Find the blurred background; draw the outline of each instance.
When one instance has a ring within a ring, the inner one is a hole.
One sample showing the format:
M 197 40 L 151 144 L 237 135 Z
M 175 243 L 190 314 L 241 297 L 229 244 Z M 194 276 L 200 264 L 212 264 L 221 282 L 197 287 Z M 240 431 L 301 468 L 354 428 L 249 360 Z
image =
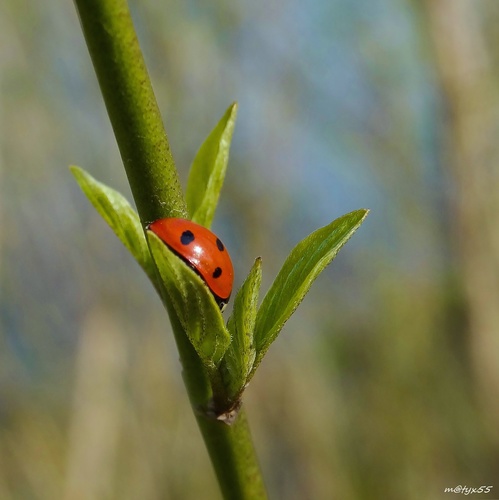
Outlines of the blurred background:
M 231 251 L 240 285 L 257 255 L 263 257 L 265 293 L 291 248 L 310 232 L 354 208 L 371 208 L 367 221 L 320 278 L 268 354 L 247 391 L 245 403 L 271 499 L 443 499 L 445 487 L 492 485 L 491 495 L 499 495 L 499 227 L 495 219 L 499 206 L 499 30 L 499 3 L 482 0 L 336 0 L 136 1 L 130 0 L 135 22 L 183 184 L 197 148 L 233 100 L 240 104 L 227 178 L 214 228 Z M 218 487 L 188 403 L 168 319 L 144 274 L 83 196 L 67 168 L 75 163 L 132 199 L 72 1 L 1 0 L 0 13 L 0 499 L 219 499 Z

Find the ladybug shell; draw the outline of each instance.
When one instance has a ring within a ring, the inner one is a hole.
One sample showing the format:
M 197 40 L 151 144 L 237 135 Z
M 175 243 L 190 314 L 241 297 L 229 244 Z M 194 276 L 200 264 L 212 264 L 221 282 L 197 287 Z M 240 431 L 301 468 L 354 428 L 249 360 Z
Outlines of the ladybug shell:
M 222 242 L 216 235 L 206 228 L 189 220 L 177 218 L 163 218 L 150 224 L 149 229 L 153 232 L 172 250 L 190 265 L 204 280 L 219 303 L 223 305 L 229 300 L 232 290 L 234 274 L 233 267 L 230 257 Z

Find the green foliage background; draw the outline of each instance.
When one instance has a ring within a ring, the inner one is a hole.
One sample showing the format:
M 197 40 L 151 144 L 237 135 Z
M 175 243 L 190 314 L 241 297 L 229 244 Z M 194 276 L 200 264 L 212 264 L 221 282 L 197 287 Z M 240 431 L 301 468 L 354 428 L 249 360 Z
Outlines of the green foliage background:
M 213 227 L 232 252 L 239 286 L 257 256 L 262 256 L 264 294 L 292 247 L 314 229 L 361 205 L 372 209 L 367 222 L 318 281 L 263 362 L 246 393 L 245 403 L 271 497 L 291 499 L 442 499 L 444 487 L 492 485 L 499 490 L 498 411 L 499 320 L 495 317 L 499 270 L 496 225 L 498 161 L 497 29 L 499 10 L 493 2 L 460 0 L 418 2 L 385 0 L 302 3 L 282 0 L 277 3 L 201 1 L 159 3 L 150 0 L 130 3 L 183 184 L 196 151 L 232 100 L 240 101 L 226 184 Z M 185 395 L 175 348 L 165 313 L 146 277 L 78 189 L 66 166 L 76 163 L 132 199 L 72 3 L 58 0 L 49 3 L 3 0 L 0 29 L 0 499 L 165 499 L 218 498 L 217 486 Z M 439 14 L 453 22 L 438 27 Z

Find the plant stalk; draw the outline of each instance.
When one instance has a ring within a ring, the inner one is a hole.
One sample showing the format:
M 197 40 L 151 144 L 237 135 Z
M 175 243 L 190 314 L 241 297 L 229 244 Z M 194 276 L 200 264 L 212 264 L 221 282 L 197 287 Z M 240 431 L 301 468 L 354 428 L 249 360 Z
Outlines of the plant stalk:
M 79 15 L 82 28 L 117 141 L 140 218 L 144 225 L 161 217 L 187 217 L 186 207 L 170 148 L 144 61 L 139 46 L 126 0 L 74 0 Z M 244 410 L 240 411 L 238 418 L 231 426 L 209 417 L 205 410 L 214 396 L 204 367 L 184 332 L 172 307 L 167 305 L 182 365 L 184 380 L 195 415 L 217 475 L 224 498 L 234 500 L 263 499 L 267 498 Z
M 140 217 L 144 225 L 162 217 L 186 217 L 187 211 L 176 169 L 153 90 L 135 32 L 126 0 L 74 0 L 76 5 L 85 38 L 99 83 Z
M 176 316 L 170 314 L 173 330 L 179 350 L 183 367 L 183 377 L 196 418 L 217 476 L 218 482 L 225 499 L 230 500 L 267 500 L 267 494 L 253 444 L 248 421 L 243 406 L 239 411 L 237 418 L 231 426 L 208 415 L 207 408 L 213 396 L 207 375 L 204 369 L 199 369 L 199 359 L 183 330 Z

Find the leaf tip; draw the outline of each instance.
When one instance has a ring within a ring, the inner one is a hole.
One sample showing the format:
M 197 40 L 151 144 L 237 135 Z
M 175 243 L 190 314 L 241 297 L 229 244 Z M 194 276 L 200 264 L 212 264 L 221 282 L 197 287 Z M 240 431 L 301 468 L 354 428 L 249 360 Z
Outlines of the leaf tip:
M 343 217 L 354 217 L 359 220 L 358 221 L 357 226 L 358 227 L 363 223 L 370 211 L 371 210 L 366 208 L 362 208 L 353 211 L 348 214 L 347 214 Z
M 82 172 L 83 169 L 80 167 L 76 165 L 69 165 L 68 169 L 70 170 L 70 171 L 75 177 Z

